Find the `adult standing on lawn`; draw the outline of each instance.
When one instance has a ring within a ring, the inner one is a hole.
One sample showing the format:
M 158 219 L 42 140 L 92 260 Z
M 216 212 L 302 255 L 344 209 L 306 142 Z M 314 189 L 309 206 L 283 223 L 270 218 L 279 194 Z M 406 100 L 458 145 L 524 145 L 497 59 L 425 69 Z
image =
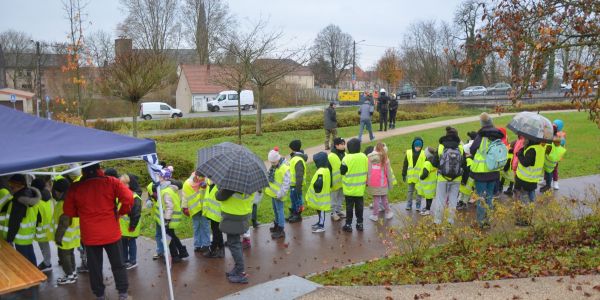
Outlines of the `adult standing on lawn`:
M 358 141 L 362 140 L 363 130 L 365 127 L 368 131 L 371 142 L 375 138 L 373 134 L 372 129 L 371 119 L 373 114 L 374 108 L 372 102 L 369 100 L 363 102 L 359 108 L 358 113 L 360 117 L 360 128 L 359 132 Z
M 398 102 L 397 97 L 392 97 L 390 98 L 389 107 L 389 128 L 391 129 L 395 129 L 396 117 L 397 112 L 399 103 Z
M 493 198 L 496 185 L 500 177 L 500 170 L 490 170 L 486 163 L 486 158 L 488 151 L 494 141 L 501 140 L 505 135 L 498 128 L 494 127 L 491 116 L 484 112 L 480 116 L 481 129 L 478 132 L 476 137 L 470 147 L 470 153 L 475 155 L 470 170 L 470 175 L 475 182 L 475 186 L 476 192 L 480 199 L 485 199 L 485 205 L 479 199 L 477 203 L 477 211 L 476 215 L 477 221 L 480 226 L 488 226 L 487 218 L 486 214 L 487 208 L 493 209 Z
M 288 145 L 292 151 L 289 162 L 290 168 L 290 194 L 291 202 L 290 215 L 287 220 L 289 223 L 293 223 L 302 221 L 301 214 L 304 208 L 303 205 L 303 196 L 302 191 L 304 180 L 305 182 L 307 168 L 306 163 L 308 156 L 301 149 L 302 145 L 300 140 L 294 140 Z
M 380 114 L 379 119 L 380 126 L 379 131 L 387 131 L 388 123 L 387 124 L 388 119 L 388 115 L 389 105 L 390 99 L 385 90 L 385 89 L 381 88 L 380 93 L 377 104 L 377 108 L 379 113 Z
M 336 105 L 334 102 L 330 102 L 329 107 L 325 109 L 324 116 L 325 141 L 325 150 L 329 150 L 334 147 L 330 142 L 330 137 L 332 142 L 337 136 L 337 125 L 336 110 L 335 112 Z
M 120 300 L 128 299 L 128 280 L 122 254 L 122 249 L 119 216 L 129 213 L 133 205 L 133 194 L 119 179 L 105 176 L 98 163 L 83 168 L 83 177 L 81 181 L 75 183 L 69 188 L 64 205 L 64 213 L 59 220 L 59 232 L 61 227 L 68 227 L 71 223 L 71 219 L 79 217 L 80 223 L 81 237 L 86 248 L 87 259 L 90 283 L 92 290 L 97 299 L 105 299 L 104 294 L 105 290 L 104 279 L 102 270 L 103 264 L 103 252 L 106 251 L 110 263 Z M 117 208 L 119 202 L 121 208 Z

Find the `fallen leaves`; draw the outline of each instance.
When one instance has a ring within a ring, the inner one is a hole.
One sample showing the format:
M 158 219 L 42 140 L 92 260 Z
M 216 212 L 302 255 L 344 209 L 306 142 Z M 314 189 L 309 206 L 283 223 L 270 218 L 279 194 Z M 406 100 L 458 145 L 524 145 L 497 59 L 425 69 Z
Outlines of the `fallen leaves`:
M 490 286 L 489 282 L 485 282 L 483 286 L 485 289 L 489 289 L 490 287 Z

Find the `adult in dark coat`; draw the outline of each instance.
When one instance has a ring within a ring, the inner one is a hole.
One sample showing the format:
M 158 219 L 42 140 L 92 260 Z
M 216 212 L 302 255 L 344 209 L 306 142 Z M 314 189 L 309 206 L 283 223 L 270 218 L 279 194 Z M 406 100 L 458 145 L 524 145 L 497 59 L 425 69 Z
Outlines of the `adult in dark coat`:
M 330 150 L 333 146 L 333 141 L 337 136 L 337 123 L 336 112 L 335 110 L 336 106 L 334 102 L 331 102 L 326 110 L 325 108 L 324 117 L 325 141 L 325 150 Z M 331 144 L 329 143 L 331 139 Z
M 377 104 L 377 108 L 380 115 L 379 118 L 380 127 L 379 131 L 387 131 L 387 130 L 388 122 L 387 124 L 388 116 L 388 108 L 390 100 L 389 96 L 387 96 L 385 89 L 381 89 Z
M 397 99 L 395 98 L 397 97 L 392 97 L 391 99 L 390 97 L 389 108 L 389 127 L 390 129 L 394 129 L 395 128 L 397 109 L 398 111 L 398 106 L 399 104 Z

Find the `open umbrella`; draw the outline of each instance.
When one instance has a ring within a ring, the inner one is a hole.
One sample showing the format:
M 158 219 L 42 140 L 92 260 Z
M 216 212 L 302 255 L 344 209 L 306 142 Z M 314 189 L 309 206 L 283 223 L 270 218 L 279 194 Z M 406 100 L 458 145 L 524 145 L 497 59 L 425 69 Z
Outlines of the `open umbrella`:
M 222 189 L 226 189 L 245 194 L 251 194 L 261 190 L 269 185 L 267 175 L 267 171 L 264 162 L 257 156 L 245 147 L 228 142 L 227 142 L 198 150 L 197 170 L 209 178 L 214 182 Z
M 551 142 L 553 138 L 553 127 L 551 122 L 543 116 L 539 114 L 531 112 L 521 112 L 514 116 L 510 123 L 506 126 L 511 130 L 517 134 L 525 137 L 528 139 L 540 142 Z

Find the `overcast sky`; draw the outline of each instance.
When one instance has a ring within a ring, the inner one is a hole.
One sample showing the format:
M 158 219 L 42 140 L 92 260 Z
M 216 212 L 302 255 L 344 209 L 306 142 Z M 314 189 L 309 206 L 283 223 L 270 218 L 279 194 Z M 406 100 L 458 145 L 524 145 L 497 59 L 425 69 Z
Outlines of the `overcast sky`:
M 270 26 L 283 31 L 287 41 L 296 44 L 311 44 L 319 31 L 330 23 L 340 26 L 343 31 L 352 35 L 356 41 L 365 40 L 357 49 L 360 53 L 359 65 L 367 69 L 373 66 L 387 47 L 397 47 L 400 43 L 403 34 L 410 23 L 421 20 L 451 21 L 455 10 L 461 0 L 297 0 L 229 0 L 231 12 L 240 20 L 240 25 L 249 24 L 261 18 L 268 19 Z M 61 0 L 0 0 L 1 13 L 0 22 L 0 32 L 10 28 L 29 33 L 35 40 L 54 41 L 65 41 L 67 36 L 68 22 L 64 16 Z M 103 29 L 115 35 L 116 25 L 125 18 L 125 14 L 120 7 L 119 0 L 90 0 L 87 7 L 88 32 Z

